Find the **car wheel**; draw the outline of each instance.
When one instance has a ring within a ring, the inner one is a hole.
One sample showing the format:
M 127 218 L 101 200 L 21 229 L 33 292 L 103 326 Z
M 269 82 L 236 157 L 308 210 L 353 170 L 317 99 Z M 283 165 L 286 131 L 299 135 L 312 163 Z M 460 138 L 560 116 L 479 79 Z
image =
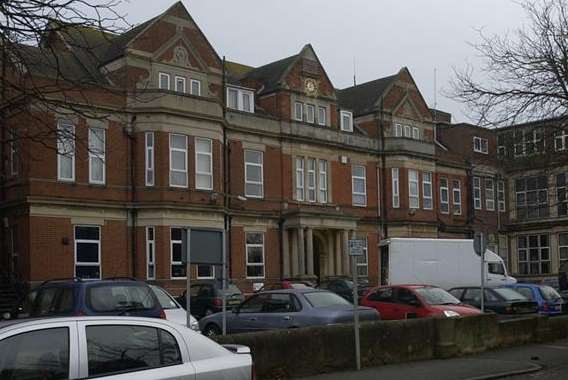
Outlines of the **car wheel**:
M 219 327 L 214 324 L 208 324 L 204 329 L 202 332 L 202 334 L 208 337 L 212 337 L 220 335 L 222 333 Z

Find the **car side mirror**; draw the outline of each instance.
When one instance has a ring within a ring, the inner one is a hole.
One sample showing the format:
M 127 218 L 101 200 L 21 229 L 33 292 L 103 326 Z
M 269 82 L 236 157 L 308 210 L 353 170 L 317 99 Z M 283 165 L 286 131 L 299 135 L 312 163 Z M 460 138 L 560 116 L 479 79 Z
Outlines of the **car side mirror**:
M 7 320 L 11 319 L 11 314 L 10 312 L 6 312 L 2 314 L 2 318 L 5 320 Z

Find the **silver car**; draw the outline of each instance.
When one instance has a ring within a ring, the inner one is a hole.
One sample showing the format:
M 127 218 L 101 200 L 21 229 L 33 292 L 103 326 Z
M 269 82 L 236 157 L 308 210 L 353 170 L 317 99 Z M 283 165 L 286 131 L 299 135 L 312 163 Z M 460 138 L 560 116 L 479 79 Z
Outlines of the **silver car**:
M 167 320 L 186 326 L 187 324 L 187 313 L 185 309 L 175 300 L 175 298 L 164 289 L 158 286 L 149 284 L 150 287 L 154 292 L 157 297 L 160 304 L 166 316 Z M 198 322 L 192 314 L 190 317 L 190 328 L 195 331 L 199 332 L 200 331 Z
M 0 322 L 0 379 L 81 379 L 85 378 L 153 380 L 168 379 L 208 380 L 219 379 L 253 379 L 252 359 L 248 347 L 232 345 L 226 348 L 183 326 L 171 322 L 158 319 L 127 317 L 70 317 Z

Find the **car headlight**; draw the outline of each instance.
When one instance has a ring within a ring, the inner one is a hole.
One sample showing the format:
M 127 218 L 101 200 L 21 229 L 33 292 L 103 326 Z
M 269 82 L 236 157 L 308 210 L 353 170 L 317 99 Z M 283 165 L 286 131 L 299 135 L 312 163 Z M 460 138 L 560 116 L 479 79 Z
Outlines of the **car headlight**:
M 459 313 L 451 310 L 444 310 L 443 313 L 445 317 L 459 317 L 460 315 Z

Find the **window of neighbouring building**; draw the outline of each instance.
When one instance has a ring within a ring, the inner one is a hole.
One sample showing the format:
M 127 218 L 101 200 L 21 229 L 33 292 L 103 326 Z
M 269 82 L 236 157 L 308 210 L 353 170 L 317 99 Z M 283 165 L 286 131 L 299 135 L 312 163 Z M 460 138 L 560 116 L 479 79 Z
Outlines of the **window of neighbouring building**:
M 246 233 L 246 270 L 247 278 L 252 279 L 259 279 L 265 277 L 264 268 L 264 234 L 259 232 L 253 233 Z
M 364 238 L 365 244 L 363 250 L 363 255 L 359 256 L 356 257 L 357 276 L 361 277 L 368 277 L 368 241 L 367 237 Z
M 560 262 L 559 263 L 559 267 L 560 271 L 568 271 L 568 233 L 561 233 L 558 235 L 559 241 L 559 258 Z
M 461 215 L 461 185 L 459 180 L 452 180 L 452 184 L 453 206 L 453 214 L 456 215 Z
M 325 126 L 327 123 L 327 111 L 326 107 L 320 106 L 318 108 L 318 124 L 322 126 Z
M 505 135 L 502 134 L 497 136 L 497 154 L 499 158 L 503 158 L 506 156 L 507 148 L 506 150 L 505 139 Z
M 525 235 L 517 237 L 517 244 L 519 268 L 519 274 L 530 274 L 534 275 L 547 274 L 551 272 L 551 263 L 549 243 L 549 236 L 545 234 L 541 234 L 537 235 Z
M 89 152 L 89 183 L 98 184 L 104 184 L 106 175 L 106 162 L 105 153 L 106 133 L 105 129 L 99 128 L 89 128 L 88 140 Z
M 245 150 L 244 154 L 245 164 L 245 196 L 253 198 L 263 198 L 263 151 Z
M 187 136 L 178 134 L 170 134 L 170 186 L 175 187 L 188 187 L 187 168 Z
M 254 113 L 254 95 L 253 91 L 239 88 L 231 87 L 227 87 L 227 107 L 233 109 L 245 112 Z
M 200 279 L 214 279 L 215 277 L 215 269 L 214 265 L 198 265 L 197 268 L 197 278 Z
M 557 212 L 559 216 L 564 216 L 568 215 L 568 172 L 564 173 L 561 173 L 556 176 L 557 198 Z
M 145 186 L 154 186 L 155 182 L 155 172 L 154 168 L 155 162 L 154 163 L 155 157 L 155 137 L 154 132 L 146 132 L 145 135 Z
M 9 145 L 10 167 L 10 175 L 14 176 L 18 175 L 19 169 L 19 141 L 17 131 L 13 128 L 8 129 Z
M 57 128 L 57 158 L 58 180 L 61 181 L 73 182 L 75 179 L 75 128 L 72 123 L 65 121 L 59 121 Z
M 545 217 L 549 216 L 548 199 L 548 185 L 546 176 L 539 176 L 537 177 L 528 177 L 520 178 L 515 181 L 516 203 L 517 219 L 529 219 Z
M 195 177 L 195 183 L 196 189 L 205 190 L 213 190 L 213 163 L 212 140 L 207 138 L 195 138 L 195 143 L 196 159 L 195 168 L 196 172 Z
M 485 178 L 485 201 L 486 209 L 489 211 L 494 211 L 495 209 L 495 195 L 494 180 L 491 178 Z
M 568 150 L 568 130 L 563 129 L 563 130 L 554 132 L 554 140 L 555 150 L 558 151 L 564 151 Z
M 319 160 L 319 199 L 318 199 L 320 203 L 328 203 L 328 167 L 327 160 Z
M 366 189 L 366 170 L 365 166 L 359 165 L 352 165 L 352 204 L 355 206 L 365 206 L 367 202 Z
M 175 76 L 175 91 L 181 93 L 186 93 L 186 79 L 185 77 Z
M 514 136 L 514 153 L 516 157 L 525 156 L 535 154 L 543 153 L 545 146 L 544 132 L 539 129 L 532 129 L 534 130 L 515 131 Z
M 170 76 L 169 74 L 160 72 L 159 75 L 159 88 L 165 90 L 170 90 Z
M 296 200 L 300 201 L 304 201 L 305 194 L 304 177 L 305 179 L 304 166 L 304 162 L 305 162 L 303 157 L 297 157 L 296 160 Z
M 417 170 L 409 169 L 408 172 L 409 196 L 409 209 L 417 209 L 420 207 L 419 184 L 419 175 Z
M 440 178 L 440 212 L 446 214 L 450 213 L 449 212 L 449 196 L 448 179 L 446 178 Z
M 186 231 L 182 228 L 172 227 L 170 230 L 170 238 L 171 260 L 171 279 L 186 279 L 186 264 L 182 262 L 183 258 L 183 254 L 182 250 L 183 244 L 183 235 Z
M 347 132 L 353 132 L 353 116 L 352 112 L 346 111 L 342 111 L 340 112 L 341 122 L 341 130 Z
M 426 210 L 432 210 L 433 208 L 433 199 L 432 182 L 433 174 L 430 172 L 423 172 L 423 208 Z
M 392 184 L 392 207 L 395 208 L 399 208 L 400 206 L 399 179 L 399 168 L 392 168 L 391 170 Z
M 477 211 L 482 209 L 481 190 L 481 181 L 480 177 L 474 177 L 473 180 L 473 189 L 474 207 Z
M 201 96 L 201 81 L 196 79 L 192 79 L 191 78 L 190 83 L 191 94 L 197 96 Z
M 146 229 L 146 246 L 147 268 L 147 280 L 155 280 L 156 276 L 155 269 L 155 227 L 149 226 Z
M 313 158 L 308 158 L 307 161 L 307 198 L 308 202 L 316 202 L 316 160 Z
M 505 194 L 505 182 L 503 181 L 498 181 L 498 207 L 500 212 L 504 212 L 506 211 Z
M 482 153 L 484 154 L 488 154 L 488 140 L 484 138 L 477 137 L 473 137 L 473 148 L 474 152 Z
M 100 226 L 79 226 L 75 226 L 74 234 L 75 252 L 75 277 L 86 279 L 101 279 L 101 243 Z

